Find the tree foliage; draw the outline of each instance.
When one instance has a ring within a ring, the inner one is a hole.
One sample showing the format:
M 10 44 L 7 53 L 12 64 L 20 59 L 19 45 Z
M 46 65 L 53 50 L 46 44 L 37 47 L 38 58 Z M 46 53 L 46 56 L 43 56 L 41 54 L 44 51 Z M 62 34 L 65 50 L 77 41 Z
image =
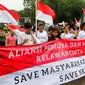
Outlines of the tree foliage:
M 61 20 L 67 21 L 72 20 L 75 18 L 80 19 L 81 15 L 82 17 L 83 11 L 82 13 L 82 8 L 85 8 L 85 1 L 83 0 L 57 0 L 59 1 L 60 9 L 59 16 L 58 20 L 60 21 Z
M 21 10 L 17 12 L 19 13 L 21 17 L 25 17 L 24 10 Z
M 40 0 L 43 2 L 47 4 L 55 11 L 56 15 L 56 19 L 53 21 L 57 22 L 66 21 L 74 20 L 74 18 L 80 19 L 81 15 L 82 17 L 83 11 L 82 13 L 82 8 L 85 8 L 85 0 Z
M 33 24 L 35 21 L 35 0 L 24 0 L 24 5 L 25 9 L 24 7 L 24 13 L 25 15 L 24 16 L 29 18 Z
M 63 21 L 67 21 L 68 22 L 70 20 L 74 20 L 74 18 L 80 19 L 81 15 L 82 17 L 83 11 L 82 13 L 82 8 L 85 8 L 85 0 L 38 0 L 50 6 L 55 12 L 56 13 L 56 17 L 54 21 L 55 23 Z M 27 16 L 32 20 L 30 21 L 35 22 L 35 0 L 24 0 L 24 8 L 25 6 L 24 13 L 25 15 L 23 16 Z

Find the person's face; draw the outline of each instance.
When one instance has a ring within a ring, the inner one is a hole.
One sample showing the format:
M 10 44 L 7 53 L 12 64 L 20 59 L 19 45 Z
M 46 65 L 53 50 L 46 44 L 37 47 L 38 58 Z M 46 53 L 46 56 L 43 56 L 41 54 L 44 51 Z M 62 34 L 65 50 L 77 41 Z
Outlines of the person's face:
M 10 30 L 11 37 L 12 36 L 14 36 L 14 31 Z
M 51 35 L 52 34 L 52 30 L 48 31 L 49 34 Z
M 43 31 L 43 25 L 39 25 L 38 27 L 39 31 Z
M 53 35 L 54 37 L 58 36 L 58 31 L 56 29 L 54 32 L 53 30 Z
M 66 26 L 64 32 L 67 33 L 69 32 L 69 28 L 67 27 Z
M 27 29 L 26 27 L 25 32 L 28 34 L 32 33 L 31 32 L 31 28 Z

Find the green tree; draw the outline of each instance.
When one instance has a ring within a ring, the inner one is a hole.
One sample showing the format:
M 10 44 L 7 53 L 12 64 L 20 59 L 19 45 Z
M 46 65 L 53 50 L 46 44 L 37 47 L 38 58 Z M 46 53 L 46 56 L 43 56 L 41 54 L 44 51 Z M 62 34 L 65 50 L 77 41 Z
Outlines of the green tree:
M 74 20 L 74 18 L 80 19 L 81 15 L 82 17 L 83 11 L 82 13 L 82 8 L 85 8 L 85 0 L 38 0 L 46 4 L 52 8 L 55 12 L 56 13 L 56 17 L 54 21 L 55 23 L 63 21 L 67 21 L 68 22 L 70 20 Z M 35 0 L 24 0 L 24 4 L 25 8 L 24 10 L 25 16 L 27 16 L 32 20 L 30 21 L 35 22 Z
M 24 8 L 25 6 L 24 11 L 25 17 L 28 17 L 31 21 L 31 23 L 35 23 L 35 0 L 24 0 Z
M 20 17 L 25 17 L 25 15 L 24 10 L 21 10 L 17 12 L 20 14 Z
M 85 8 L 85 0 L 40 0 L 43 2 L 47 4 L 55 11 L 56 15 L 56 17 L 54 21 L 55 22 L 67 21 L 68 23 L 69 20 L 73 20 L 75 18 L 80 19 L 80 18 L 82 15 L 82 8 Z
M 85 1 L 83 0 L 57 0 L 59 1 L 60 9 L 58 20 L 58 21 L 62 21 L 62 20 L 66 21 L 73 20 L 75 18 L 80 19 L 80 18 L 82 15 L 82 8 L 84 8 L 85 6 Z

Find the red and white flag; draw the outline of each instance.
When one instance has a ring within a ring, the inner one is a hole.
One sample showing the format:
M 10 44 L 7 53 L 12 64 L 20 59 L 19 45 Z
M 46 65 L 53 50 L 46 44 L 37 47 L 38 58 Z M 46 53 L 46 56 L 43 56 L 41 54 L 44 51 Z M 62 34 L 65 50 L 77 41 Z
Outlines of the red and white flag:
M 18 25 L 17 21 L 19 20 L 20 16 L 20 15 L 8 9 L 4 6 L 0 4 L 0 23 L 9 23 L 14 25 Z
M 5 26 L 6 26 L 10 29 L 14 30 L 15 31 L 22 32 L 26 31 L 25 30 L 21 28 L 17 25 L 6 24 Z
M 85 16 L 85 9 L 83 7 L 83 13 Z
M 74 25 L 75 23 L 75 27 L 80 27 L 80 21 L 78 21 L 75 17 Z
M 46 23 L 50 23 L 48 24 L 53 23 L 53 19 L 55 18 L 55 12 L 48 6 L 47 5 L 40 2 L 38 2 L 37 13 L 37 17 L 36 15 L 37 20 L 40 20 L 45 22 Z
M 85 22 L 85 9 L 83 8 L 82 7 L 83 13 L 82 23 L 83 22 Z
M 45 43 L 39 45 L 23 46 L 0 46 L 0 85 L 59 85 L 75 80 L 80 78 L 84 76 L 85 76 L 85 40 L 55 40 L 57 41 L 53 41 Z

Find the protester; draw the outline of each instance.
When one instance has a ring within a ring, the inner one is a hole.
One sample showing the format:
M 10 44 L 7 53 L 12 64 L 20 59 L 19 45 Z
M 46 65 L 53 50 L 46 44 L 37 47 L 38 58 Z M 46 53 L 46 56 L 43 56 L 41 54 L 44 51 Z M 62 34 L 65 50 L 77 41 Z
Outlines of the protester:
M 53 40 L 57 40 L 60 39 L 60 30 L 59 29 L 55 27 L 54 29 L 53 27 L 52 34 L 52 35 L 49 39 L 49 41 Z
M 6 37 L 5 38 L 6 34 L 3 29 L 4 28 L 0 27 L 0 46 L 5 46 L 5 39 Z
M 70 21 L 69 26 L 69 27 L 74 29 L 74 25 L 75 26 L 73 21 Z
M 48 29 L 48 42 L 52 36 L 52 31 L 54 27 L 52 26 L 51 25 Z
M 41 22 L 40 21 L 38 25 L 38 29 L 37 33 L 35 33 L 37 37 L 41 42 L 42 43 L 49 41 L 48 40 L 48 36 L 46 31 L 44 31 L 44 24 Z
M 60 37 L 62 38 L 60 39 L 74 39 L 77 35 L 77 34 L 73 29 L 69 29 L 69 26 L 66 26 L 64 29 L 64 33 L 62 33 Z
M 83 22 L 80 27 L 81 29 L 81 31 L 79 33 L 77 38 L 80 39 L 85 39 L 85 22 Z
M 37 41 L 33 35 L 32 31 L 32 27 L 31 23 L 25 23 L 24 28 L 25 26 L 25 32 L 21 33 L 18 37 L 18 45 L 30 45 L 38 43 L 37 42 Z
M 6 46 L 16 46 L 17 44 L 17 37 L 14 35 L 14 31 L 12 30 L 10 30 L 10 36 L 9 34 L 6 38 Z

